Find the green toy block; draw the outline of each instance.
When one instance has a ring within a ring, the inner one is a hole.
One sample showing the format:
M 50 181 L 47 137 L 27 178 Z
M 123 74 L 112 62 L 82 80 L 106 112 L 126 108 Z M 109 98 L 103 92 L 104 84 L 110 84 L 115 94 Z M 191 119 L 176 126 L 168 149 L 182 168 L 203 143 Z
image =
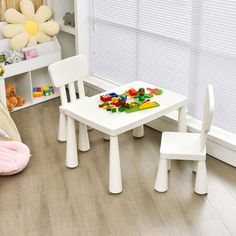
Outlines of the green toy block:
M 121 112 L 125 111 L 125 108 L 124 107 L 120 107 L 119 106 L 118 111 Z
M 107 106 L 109 106 L 111 104 L 107 102 L 104 102 L 102 105 L 102 107 Z
M 116 108 L 115 107 L 111 109 L 112 113 L 115 113 L 116 112 Z
M 143 88 L 139 88 L 139 91 L 145 93 L 145 89 Z
M 135 107 L 129 108 L 127 108 L 126 107 L 125 112 L 130 113 L 138 111 L 141 111 L 141 108 L 140 110 L 139 107 L 140 105 L 137 104 Z M 155 103 L 155 106 L 144 108 L 146 109 L 142 109 L 142 110 L 148 109 L 156 107 L 159 107 L 160 105 L 160 104 L 156 102 L 152 102 Z
M 146 94 L 144 95 L 146 99 L 147 98 L 152 98 L 154 95 L 151 93 Z
M 108 111 L 109 111 L 113 110 L 110 108 L 105 109 Z
M 129 108 L 125 108 L 125 112 L 127 113 L 131 113 L 134 112 L 139 111 L 139 105 L 137 104 L 136 106 Z
M 139 97 L 139 101 L 142 101 L 140 102 L 145 101 L 145 96 L 144 95 L 140 95 Z

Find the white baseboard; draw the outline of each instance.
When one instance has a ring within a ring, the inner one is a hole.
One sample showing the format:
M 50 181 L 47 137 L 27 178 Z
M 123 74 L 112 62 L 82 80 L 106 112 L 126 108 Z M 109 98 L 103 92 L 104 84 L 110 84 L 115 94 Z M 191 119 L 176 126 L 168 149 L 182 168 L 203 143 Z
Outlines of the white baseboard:
M 209 135 L 208 133 L 207 146 L 207 153 L 212 156 L 226 163 L 236 167 L 236 135 L 232 133 L 226 131 L 217 127 L 212 126 Z M 159 131 L 177 131 L 177 119 L 178 115 L 177 111 L 176 111 L 158 119 L 147 124 L 150 127 Z M 119 84 L 109 80 L 103 78 L 93 77 L 92 76 L 85 80 L 87 86 L 92 94 L 114 88 L 119 85 Z M 188 115 L 187 120 L 188 132 L 200 132 L 201 123 L 200 121 L 189 116 Z M 92 92 L 91 89 L 96 91 Z

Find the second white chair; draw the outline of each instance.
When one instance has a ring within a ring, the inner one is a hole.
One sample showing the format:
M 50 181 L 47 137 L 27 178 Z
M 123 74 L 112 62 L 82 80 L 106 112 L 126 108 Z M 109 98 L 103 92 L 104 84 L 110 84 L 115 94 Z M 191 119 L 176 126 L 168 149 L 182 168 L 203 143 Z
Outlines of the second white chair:
M 195 192 L 199 194 L 207 194 L 207 181 L 206 162 L 205 164 L 206 156 L 206 140 L 208 132 L 209 132 L 213 116 L 214 108 L 214 98 L 213 87 L 210 85 L 208 85 L 205 97 L 204 114 L 202 124 L 201 133 L 192 133 L 170 132 L 164 132 L 162 135 L 161 145 L 160 152 L 160 158 L 158 170 L 154 187 L 156 191 L 160 192 L 164 192 L 168 190 L 168 161 L 173 160 L 191 160 L 197 162 L 196 176 L 195 183 Z
M 68 102 L 72 102 L 77 99 L 76 94 L 76 85 L 79 96 L 79 99 L 86 99 L 83 80 L 87 77 L 86 68 L 86 58 L 82 55 L 78 55 L 62 60 L 50 65 L 48 69 L 49 73 L 52 83 L 55 87 L 59 88 L 61 101 L 62 106 L 65 106 Z M 79 125 L 79 150 L 86 151 L 90 149 L 90 147 L 87 130 L 87 126 L 81 123 Z M 66 141 L 67 128 L 70 128 L 70 126 L 67 122 L 67 118 L 64 114 L 60 113 L 58 135 L 58 141 Z M 72 163 L 67 163 L 69 168 L 75 165 Z M 67 95 L 66 85 L 68 87 L 69 93 Z M 71 125 L 74 125 L 73 122 L 71 122 Z

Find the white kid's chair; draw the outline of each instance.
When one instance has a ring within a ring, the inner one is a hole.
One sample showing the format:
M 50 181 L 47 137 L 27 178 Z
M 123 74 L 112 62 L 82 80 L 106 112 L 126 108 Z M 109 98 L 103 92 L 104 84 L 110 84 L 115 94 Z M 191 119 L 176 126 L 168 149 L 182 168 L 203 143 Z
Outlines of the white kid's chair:
M 207 194 L 207 181 L 206 162 L 205 164 L 206 156 L 206 141 L 207 135 L 210 129 L 211 124 L 214 110 L 214 98 L 213 87 L 210 85 L 208 85 L 205 97 L 204 114 L 202 124 L 201 133 L 192 133 L 170 132 L 164 132 L 162 135 L 161 145 L 160 152 L 160 158 L 158 170 L 154 187 L 156 191 L 160 192 L 164 192 L 168 190 L 168 162 L 171 160 L 191 160 L 197 162 L 195 185 L 195 192 L 199 194 Z
M 66 105 L 69 101 L 73 102 L 77 99 L 75 85 L 78 87 L 79 99 L 83 99 L 86 97 L 84 88 L 83 79 L 85 79 L 87 75 L 86 72 L 86 58 L 82 55 L 77 55 L 57 62 L 52 64 L 48 67 L 49 73 L 52 83 L 55 87 L 59 88 L 61 101 L 62 106 Z M 66 141 L 67 118 L 64 114 L 60 113 L 59 123 L 58 136 L 58 141 Z M 79 149 L 82 151 L 86 151 L 90 149 L 86 125 L 80 123 L 79 126 L 80 131 L 79 134 L 79 139 L 82 133 L 84 141 L 79 143 Z M 68 87 L 69 93 L 69 97 L 67 96 L 66 87 Z

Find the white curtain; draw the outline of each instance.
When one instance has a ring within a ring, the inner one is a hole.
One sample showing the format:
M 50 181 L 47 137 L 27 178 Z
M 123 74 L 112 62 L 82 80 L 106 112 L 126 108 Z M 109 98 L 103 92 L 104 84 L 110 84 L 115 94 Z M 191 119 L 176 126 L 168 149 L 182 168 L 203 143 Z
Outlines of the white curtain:
M 216 108 L 213 124 L 236 134 L 236 124 L 234 120 L 236 116 L 236 66 L 236 0 L 230 0 L 107 0 L 93 0 L 91 15 L 93 27 L 91 36 L 93 44 L 92 51 L 92 71 L 94 75 L 111 79 L 122 84 L 128 82 L 136 80 L 143 80 L 188 96 L 189 100 L 189 114 L 196 118 L 201 119 L 204 93 L 207 84 L 213 84 L 215 90 Z
M 200 1 L 194 1 L 193 7 L 192 28 L 191 69 L 191 73 L 189 81 L 189 113 L 194 117 L 201 118 L 202 114 L 202 106 L 204 91 L 207 84 L 213 84 L 215 95 L 216 110 L 214 116 L 214 125 L 236 134 L 236 0 L 202 0 Z

